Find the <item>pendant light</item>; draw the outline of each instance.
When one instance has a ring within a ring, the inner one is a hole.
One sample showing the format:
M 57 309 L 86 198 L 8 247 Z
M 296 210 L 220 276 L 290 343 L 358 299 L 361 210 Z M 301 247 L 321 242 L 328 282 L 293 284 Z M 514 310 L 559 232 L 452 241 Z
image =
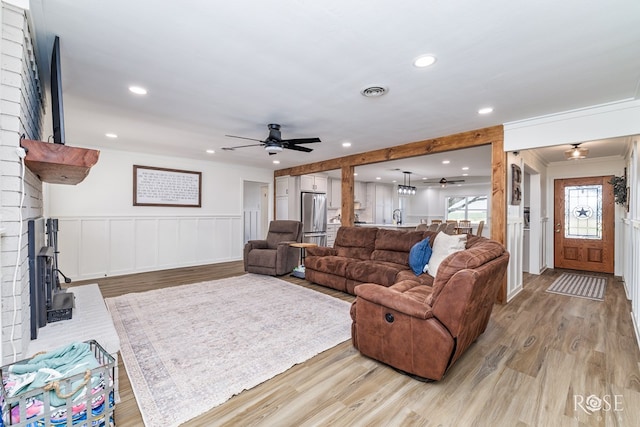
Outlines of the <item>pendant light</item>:
M 416 188 L 415 186 L 411 186 L 410 179 L 411 172 L 407 171 L 403 171 L 404 177 L 403 181 L 403 185 L 398 185 L 398 194 L 401 195 L 415 195 L 416 193 Z M 408 178 L 408 182 L 407 184 L 407 180 Z
M 581 143 L 576 143 L 578 144 L 572 144 L 572 148 L 565 151 L 564 154 L 566 159 L 569 160 L 574 160 L 583 159 L 587 157 L 589 151 L 587 148 L 583 148 L 579 147 Z

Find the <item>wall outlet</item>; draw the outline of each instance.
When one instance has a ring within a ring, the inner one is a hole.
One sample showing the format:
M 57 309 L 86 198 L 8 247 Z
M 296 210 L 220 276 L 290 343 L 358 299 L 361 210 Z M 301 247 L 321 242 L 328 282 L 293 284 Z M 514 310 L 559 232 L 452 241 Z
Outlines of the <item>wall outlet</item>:
M 16 148 L 16 152 L 18 156 L 18 157 L 22 159 L 26 157 L 26 152 L 24 148 L 22 147 L 18 147 Z

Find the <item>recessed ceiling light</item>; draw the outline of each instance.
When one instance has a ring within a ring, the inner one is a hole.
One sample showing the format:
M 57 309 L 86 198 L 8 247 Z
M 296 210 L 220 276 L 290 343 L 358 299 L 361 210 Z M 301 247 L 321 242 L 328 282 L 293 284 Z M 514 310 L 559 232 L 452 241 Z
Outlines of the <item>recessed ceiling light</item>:
M 280 161 L 278 160 L 273 160 L 273 164 L 280 164 Z
M 468 173 L 464 173 L 464 174 L 461 175 L 463 176 L 468 176 L 469 174 Z
M 448 160 L 444 160 L 443 159 L 442 164 L 450 164 L 450 161 Z
M 491 107 L 485 107 L 478 110 L 478 113 L 483 115 L 485 114 L 489 114 L 493 112 L 493 108 Z
M 428 178 L 427 177 L 423 177 L 422 180 L 427 180 Z
M 462 167 L 462 170 L 469 170 L 469 167 L 465 166 L 466 167 Z
M 129 89 L 132 93 L 139 95 L 145 95 L 147 94 L 147 90 L 145 88 L 138 86 L 130 86 Z
M 354 172 L 354 176 L 359 176 L 357 175 L 359 174 Z
M 393 180 L 392 183 L 396 183 L 397 181 L 398 180 Z
M 432 55 L 421 55 L 414 60 L 413 64 L 415 67 L 422 68 L 427 67 L 433 65 L 436 61 L 436 57 Z
M 343 141 L 342 146 L 346 148 L 351 147 L 351 142 L 344 142 Z
M 381 180 L 381 177 L 377 177 L 374 179 L 378 180 Z
M 114 133 L 107 133 L 104 135 L 108 138 L 114 139 L 118 137 L 118 135 Z
M 215 152 L 216 151 L 212 149 L 208 149 L 207 148 L 206 153 L 210 154 L 214 154 Z

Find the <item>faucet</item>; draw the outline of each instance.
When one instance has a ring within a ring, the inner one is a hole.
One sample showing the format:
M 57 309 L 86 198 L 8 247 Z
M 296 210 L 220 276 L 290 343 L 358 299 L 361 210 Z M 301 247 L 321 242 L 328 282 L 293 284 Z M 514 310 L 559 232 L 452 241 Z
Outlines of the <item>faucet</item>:
M 401 209 L 395 209 L 392 214 L 392 218 L 396 223 L 397 224 L 402 224 L 402 213 Z

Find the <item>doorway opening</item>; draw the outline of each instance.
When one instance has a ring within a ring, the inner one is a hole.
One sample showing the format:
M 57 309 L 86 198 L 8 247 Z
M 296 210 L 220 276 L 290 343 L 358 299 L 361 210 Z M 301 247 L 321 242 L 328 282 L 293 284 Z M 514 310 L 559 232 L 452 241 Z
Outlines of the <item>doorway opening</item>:
M 264 239 L 268 230 L 269 218 L 269 184 L 264 182 L 244 181 L 243 186 L 243 243 L 253 240 L 257 240 Z

